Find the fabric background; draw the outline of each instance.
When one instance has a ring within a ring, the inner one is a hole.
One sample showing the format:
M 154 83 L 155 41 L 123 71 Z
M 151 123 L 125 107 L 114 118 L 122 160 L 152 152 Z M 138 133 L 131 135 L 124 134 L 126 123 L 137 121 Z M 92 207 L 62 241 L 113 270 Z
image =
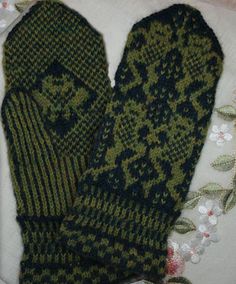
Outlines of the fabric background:
M 236 10 L 236 1 L 234 0 L 200 0 L 203 1 L 216 5 L 220 5 L 227 8 Z
M 224 70 L 218 86 L 216 100 L 216 107 L 232 103 L 232 99 L 236 97 L 233 93 L 236 87 L 236 12 L 217 6 L 213 6 L 207 3 L 198 1 L 140 0 L 64 0 L 66 4 L 80 12 L 97 30 L 103 34 L 104 38 L 109 66 L 109 75 L 114 85 L 114 76 L 122 55 L 127 35 L 133 24 L 141 19 L 174 3 L 188 3 L 199 9 L 207 22 L 214 30 L 222 46 L 225 55 Z M 0 122 L 0 284 L 2 279 L 6 284 L 14 284 L 18 283 L 19 264 L 22 252 L 22 246 L 19 227 L 15 220 L 16 212 L 16 205 L 11 182 L 7 156 L 7 148 L 2 126 Z M 184 274 L 194 284 L 236 284 L 236 207 L 231 212 L 219 218 L 218 232 L 221 238 L 219 243 L 211 245 L 204 254 L 200 263 L 195 265 L 190 263 L 187 264 Z M 232 154 L 236 149 L 236 132 L 234 138 L 223 147 L 218 147 L 207 138 L 206 142 L 191 185 L 191 191 L 197 190 L 209 182 L 217 182 L 224 186 L 228 186 L 231 180 L 232 172 L 221 173 L 212 169 L 209 164 L 221 154 Z M 4 96 L 4 79 L 2 61 L 2 45 L 11 26 L 0 36 L 0 105 Z M 196 210 L 187 210 L 183 215 L 197 221 L 198 217 Z M 191 238 L 191 233 L 182 236 L 174 234 L 172 238 L 181 242 Z M 220 125 L 224 122 L 214 113 L 212 119 L 212 124 Z M 233 133 L 233 123 L 227 123 Z

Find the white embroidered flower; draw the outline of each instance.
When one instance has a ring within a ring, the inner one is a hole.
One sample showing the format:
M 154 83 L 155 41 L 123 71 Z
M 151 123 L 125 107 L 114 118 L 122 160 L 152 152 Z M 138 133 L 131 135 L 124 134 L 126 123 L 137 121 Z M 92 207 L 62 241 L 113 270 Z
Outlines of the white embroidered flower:
M 217 146 L 223 146 L 226 141 L 230 141 L 232 138 L 232 136 L 229 132 L 228 134 L 229 129 L 227 125 L 228 124 L 222 124 L 219 128 L 217 125 L 213 125 L 212 130 L 213 134 L 212 132 L 209 137 L 211 141 L 212 141 L 216 142 Z
M 7 23 L 6 24 L 6 20 L 2 19 L 4 20 L 0 20 L 0 28 L 5 28 Z
M 201 214 L 200 218 L 200 222 L 203 223 L 208 223 L 213 226 L 217 224 L 218 218 L 222 213 L 222 210 L 219 205 L 219 201 L 215 200 L 207 200 L 205 203 L 205 205 L 200 205 L 198 208 L 199 213 Z
M 191 260 L 190 261 L 195 264 L 199 263 L 201 256 L 204 252 L 204 248 L 200 242 L 199 239 L 195 239 L 191 241 L 189 242 L 191 243 L 185 243 L 181 246 L 180 250 L 182 257 L 187 261 Z
M 179 244 L 176 242 L 170 239 L 168 239 L 168 247 L 172 247 L 174 251 L 178 251 L 180 248 Z
M 15 11 L 15 6 L 11 4 L 10 4 L 8 0 L 3 0 L 0 4 L 0 9 L 5 9 L 11 12 L 14 11 Z
M 180 253 L 179 248 L 179 244 L 171 240 L 168 240 L 167 258 L 166 265 L 166 276 L 169 277 L 173 277 L 173 276 L 177 277 L 183 274 L 185 267 L 185 261 L 183 257 Z
M 218 242 L 219 240 L 219 238 L 217 234 L 216 233 L 216 229 L 215 227 L 211 227 L 201 224 L 203 225 L 199 225 L 198 230 L 196 233 L 196 236 L 199 240 L 200 238 L 201 243 L 204 247 L 208 246 L 212 243 L 210 242 Z

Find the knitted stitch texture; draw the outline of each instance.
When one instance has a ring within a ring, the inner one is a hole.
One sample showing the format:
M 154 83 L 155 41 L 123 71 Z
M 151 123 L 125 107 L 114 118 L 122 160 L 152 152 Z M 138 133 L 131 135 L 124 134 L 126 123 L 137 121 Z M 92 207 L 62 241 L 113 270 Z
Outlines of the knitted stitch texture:
M 10 33 L 5 43 L 4 50 L 4 59 L 6 82 L 6 94 L 2 107 L 2 118 L 7 138 L 11 173 L 17 205 L 17 219 L 21 227 L 24 247 L 24 253 L 21 265 L 20 283 L 72 283 L 111 283 L 125 276 L 124 274 L 98 264 L 94 261 L 87 261 L 75 253 L 69 252 L 55 241 L 62 220 L 72 205 L 78 186 L 78 178 L 85 171 L 94 141 L 94 137 L 103 117 L 106 105 L 112 91 L 107 73 L 107 64 L 102 37 L 89 25 L 87 21 L 76 12 L 57 2 L 51 1 L 39 1 Z
M 217 82 L 222 70 L 223 55 L 217 39 L 198 11 L 186 5 L 175 5 L 148 17 L 135 24 L 129 35 L 122 60 L 120 64 L 115 78 L 116 84 L 113 97 L 107 108 L 104 121 L 100 130 L 89 167 L 79 182 L 79 194 L 70 213 L 62 224 L 62 239 L 72 251 L 80 251 L 83 255 L 117 267 L 145 275 L 148 280 L 156 280 L 164 277 L 167 239 L 175 221 L 179 217 L 205 138 L 213 106 Z

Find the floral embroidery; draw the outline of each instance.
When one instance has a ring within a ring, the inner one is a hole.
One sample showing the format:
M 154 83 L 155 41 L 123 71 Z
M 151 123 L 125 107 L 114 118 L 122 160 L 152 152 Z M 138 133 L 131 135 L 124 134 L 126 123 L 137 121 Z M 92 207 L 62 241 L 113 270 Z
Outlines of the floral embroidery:
M 210 245 L 212 241 L 213 242 L 218 242 L 219 240 L 219 238 L 217 234 L 216 233 L 216 227 L 208 226 L 201 224 L 198 229 L 197 233 L 196 234 L 197 240 L 198 238 L 201 242 L 201 246 L 202 245 L 205 247 Z
M 200 262 L 201 256 L 205 251 L 205 247 L 209 246 L 213 242 L 218 242 L 220 237 L 216 234 L 216 230 L 217 218 L 222 214 L 222 210 L 220 207 L 219 201 L 215 200 L 207 199 L 203 205 L 199 205 L 198 210 L 201 215 L 199 219 L 200 224 L 197 231 L 196 230 L 195 236 L 191 241 L 187 243 L 183 243 L 180 248 L 180 253 L 185 261 L 190 261 L 195 264 Z
M 7 27 L 7 22 L 4 18 L 4 15 L 7 14 L 9 13 L 7 12 L 11 12 L 15 11 L 15 6 L 8 1 L 9 0 L 4 0 L 2 1 L 0 0 L 0 11 L 2 20 L 1 18 L 0 21 L 0 31 L 2 32 L 1 28 L 2 29 L 3 29 Z
M 230 210 L 236 206 L 236 158 L 235 154 L 225 154 L 216 158 L 211 164 L 212 168 L 222 172 L 233 171 L 233 178 L 229 188 L 225 188 L 217 183 L 211 182 L 204 186 L 199 190 L 195 192 L 189 192 L 185 205 L 185 209 L 194 209 L 199 203 L 198 210 L 200 214 L 198 227 L 189 219 L 185 217 L 180 217 L 175 224 L 174 231 L 180 234 L 185 234 L 195 231 L 194 236 L 189 242 L 181 244 L 181 246 L 177 243 L 169 239 L 167 263 L 167 276 L 164 283 L 185 283 L 192 284 L 189 280 L 181 275 L 181 274 L 185 267 L 181 260 L 186 262 L 190 261 L 195 264 L 201 260 L 201 256 L 205 251 L 206 248 L 212 243 L 218 242 L 220 238 L 217 233 L 217 228 L 218 218 L 222 213 L 226 214 Z M 212 128 L 212 132 L 209 137 L 211 141 L 215 141 L 218 146 L 223 146 L 226 141 L 230 141 L 233 137 L 229 132 L 228 124 L 223 124 L 220 126 L 214 125 Z M 236 128 L 236 110 L 235 106 L 229 105 L 225 105 L 216 109 L 219 116 L 228 121 L 233 121 Z M 232 94 L 236 95 L 236 89 Z M 177 254 L 177 258 L 173 257 Z M 199 205 L 200 199 L 202 201 Z
M 3 0 L 0 4 L 0 9 L 5 9 L 11 12 L 14 11 L 15 11 L 15 6 L 11 4 L 10 4 L 8 0 Z
M 228 134 L 229 129 L 227 125 L 228 124 L 222 124 L 219 128 L 217 125 L 213 125 L 212 130 L 213 134 L 212 132 L 209 137 L 211 141 L 212 141 L 216 142 L 217 146 L 222 146 L 224 145 L 226 141 L 230 141 L 233 137 L 229 132 Z
M 199 213 L 201 214 L 200 218 L 200 222 L 203 223 L 208 223 L 211 225 L 216 225 L 217 223 L 218 215 L 219 217 L 222 213 L 222 210 L 219 205 L 219 202 L 216 200 L 207 200 L 205 203 L 205 205 L 200 205 L 198 209 Z
M 185 268 L 185 261 L 181 254 L 180 253 L 179 248 L 179 244 L 175 242 L 171 241 L 169 241 L 168 244 L 168 251 L 167 260 L 166 273 L 168 276 L 175 277 L 182 275 L 183 272 Z
M 198 239 L 194 239 L 189 242 L 190 243 L 185 243 L 180 247 L 180 251 L 182 255 L 185 260 L 186 261 L 192 260 L 190 261 L 195 264 L 199 263 L 201 256 L 204 252 L 204 248 L 201 244 L 200 240 Z

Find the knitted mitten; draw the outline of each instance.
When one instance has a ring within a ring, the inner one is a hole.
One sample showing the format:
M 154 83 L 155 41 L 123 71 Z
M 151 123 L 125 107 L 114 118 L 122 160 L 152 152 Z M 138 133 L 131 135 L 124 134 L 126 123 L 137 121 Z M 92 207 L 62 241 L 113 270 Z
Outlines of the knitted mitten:
M 147 279 L 162 278 L 165 270 L 166 246 L 167 237 L 175 221 L 178 217 L 189 188 L 190 182 L 203 145 L 212 111 L 217 82 L 221 73 L 223 55 L 219 44 L 214 34 L 197 10 L 185 5 L 175 5 L 167 9 L 144 19 L 133 27 L 128 39 L 122 60 L 117 71 L 115 93 L 107 108 L 104 123 L 100 130 L 89 168 L 82 177 L 79 183 L 79 194 L 70 213 L 65 219 L 61 227 L 62 239 L 72 251 L 79 250 L 83 255 L 120 268 L 145 274 Z
M 80 176 L 85 170 L 94 140 L 94 136 L 104 114 L 106 105 L 111 93 L 110 81 L 107 75 L 107 65 L 104 47 L 102 38 L 80 15 L 59 3 L 51 1 L 39 1 L 10 33 L 5 44 L 5 58 L 6 94 L 2 109 L 2 117 L 5 129 L 9 150 L 10 167 L 17 206 L 17 219 L 21 227 L 24 247 L 24 253 L 21 265 L 20 283 L 61 283 L 65 284 L 86 283 L 109 283 L 123 277 L 123 274 L 86 260 L 73 253 L 69 253 L 55 241 L 61 222 L 73 202 L 78 187 L 77 183 Z

